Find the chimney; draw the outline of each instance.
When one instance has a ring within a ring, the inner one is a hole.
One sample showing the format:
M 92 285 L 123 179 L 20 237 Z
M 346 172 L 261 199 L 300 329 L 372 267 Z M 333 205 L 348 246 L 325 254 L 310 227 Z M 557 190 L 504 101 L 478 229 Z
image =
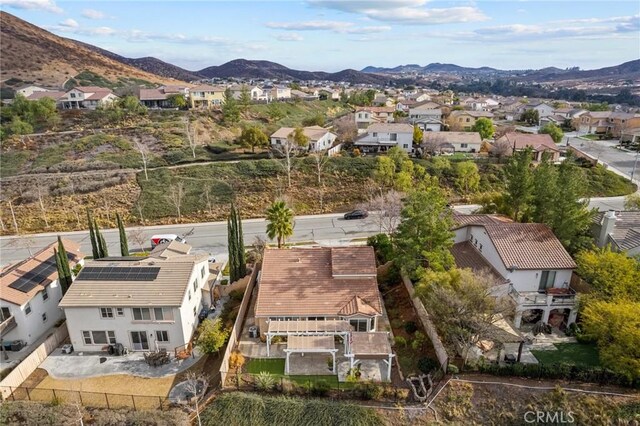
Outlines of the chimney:
M 602 221 L 599 235 L 597 243 L 598 247 L 604 247 L 607 243 L 608 236 L 614 231 L 616 219 L 616 215 L 614 210 L 608 210 L 604 215 Z

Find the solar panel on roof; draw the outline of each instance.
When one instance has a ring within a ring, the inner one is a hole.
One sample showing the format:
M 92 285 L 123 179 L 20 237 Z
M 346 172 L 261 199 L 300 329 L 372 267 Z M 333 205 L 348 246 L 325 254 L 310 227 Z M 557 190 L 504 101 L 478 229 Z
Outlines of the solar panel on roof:
M 84 281 L 152 281 L 156 279 L 160 269 L 159 267 L 85 267 L 80 273 L 77 278 L 77 280 Z
M 15 281 L 9 285 L 9 287 L 25 293 L 27 293 L 35 287 L 48 279 L 49 276 L 57 270 L 55 256 L 52 256 L 41 263 L 31 270 L 26 272 Z M 71 260 L 75 259 L 75 254 L 67 252 L 67 258 Z

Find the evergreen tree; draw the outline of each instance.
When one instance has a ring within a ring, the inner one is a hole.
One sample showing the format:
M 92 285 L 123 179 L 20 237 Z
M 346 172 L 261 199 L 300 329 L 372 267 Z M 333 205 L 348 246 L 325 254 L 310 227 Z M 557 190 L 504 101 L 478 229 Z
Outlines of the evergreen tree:
M 550 155 L 546 152 L 544 152 L 540 163 L 533 173 L 533 184 L 531 208 L 531 218 L 532 222 L 549 224 L 550 218 L 554 215 L 556 196 L 557 198 L 558 174 L 557 169 L 550 161 Z
M 246 266 L 246 253 L 244 244 L 244 240 L 242 226 L 242 220 L 234 204 L 233 209 L 235 212 L 236 222 L 237 244 L 237 255 L 239 264 L 238 268 L 240 277 L 244 277 L 247 273 Z
M 233 217 L 233 206 L 230 215 L 227 220 L 228 244 L 229 266 L 229 273 L 231 282 L 235 282 L 238 278 L 238 270 L 236 254 L 237 252 L 235 234 L 236 236 L 235 223 Z
M 100 258 L 99 253 L 98 241 L 96 235 L 94 225 L 94 220 L 91 212 L 88 208 L 86 211 L 88 224 L 89 228 L 91 247 L 92 245 L 92 255 L 94 259 Z
M 229 262 L 230 278 L 231 282 L 236 281 L 246 275 L 246 257 L 243 239 L 241 219 L 234 204 L 232 204 L 230 215 L 227 222 L 228 228 Z
M 119 213 L 116 213 L 116 217 L 119 234 L 120 246 L 121 256 L 125 257 L 129 255 L 128 242 L 123 222 Z
M 237 101 L 233 96 L 233 93 L 230 88 L 227 87 L 224 93 L 222 107 L 223 119 L 226 124 L 230 124 L 237 123 L 240 117 L 240 112 Z
M 530 147 L 522 151 L 515 152 L 504 169 L 507 180 L 506 197 L 506 202 L 513 210 L 512 218 L 516 221 L 520 221 L 525 213 L 532 196 L 533 186 L 533 181 L 531 167 L 532 151 Z
M 106 242 L 94 218 L 94 231 L 96 236 L 98 253 L 98 257 L 93 257 L 96 259 L 104 258 L 109 256 Z
M 241 89 L 239 100 L 239 104 L 243 113 L 246 113 L 248 110 L 252 100 L 251 98 L 251 94 L 247 86 L 243 85 Z
M 67 255 L 67 252 L 60 237 L 58 235 L 58 249 L 54 249 L 54 253 L 56 261 L 56 265 L 58 276 L 58 280 L 60 284 L 63 296 L 64 295 L 72 283 L 72 276 Z

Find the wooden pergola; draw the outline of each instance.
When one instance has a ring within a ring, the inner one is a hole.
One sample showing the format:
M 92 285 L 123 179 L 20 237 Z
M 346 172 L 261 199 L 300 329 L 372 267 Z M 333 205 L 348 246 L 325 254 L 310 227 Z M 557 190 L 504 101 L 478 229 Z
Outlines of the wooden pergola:
M 350 351 L 344 355 L 350 359 L 350 368 L 354 368 L 358 361 L 366 359 L 381 359 L 387 366 L 387 380 L 391 380 L 391 374 L 392 358 L 395 356 L 392 351 L 388 336 L 388 332 L 352 332 L 349 337 L 350 343 Z
M 285 365 L 285 374 L 289 374 L 289 360 L 291 353 L 330 353 L 333 359 L 333 374 L 336 374 L 336 354 L 338 350 L 335 346 L 334 336 L 289 336 L 287 343 L 287 348 L 283 350 L 286 354 Z
M 352 330 L 349 321 L 343 320 L 298 320 L 288 321 L 270 320 L 268 323 L 268 330 L 266 333 L 267 355 L 270 356 L 270 346 L 272 338 L 276 336 L 283 336 L 287 337 L 288 341 L 293 337 L 299 337 L 330 336 L 332 340 L 334 335 L 342 337 L 345 344 L 345 353 L 349 352 L 349 341 L 348 337 Z

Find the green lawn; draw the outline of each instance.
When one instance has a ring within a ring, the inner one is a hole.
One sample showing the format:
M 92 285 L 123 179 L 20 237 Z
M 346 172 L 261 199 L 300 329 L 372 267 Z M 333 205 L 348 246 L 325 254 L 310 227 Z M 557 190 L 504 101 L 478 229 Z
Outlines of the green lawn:
M 285 378 L 299 385 L 309 385 L 319 381 L 324 381 L 329 384 L 333 388 L 346 388 L 354 386 L 350 383 L 340 383 L 338 387 L 338 379 L 337 375 L 285 375 L 284 373 L 285 359 L 251 359 L 244 365 L 244 370 L 248 373 L 253 374 L 257 374 L 261 372 L 268 372 L 275 376 L 278 380 L 281 378 Z
M 537 358 L 540 363 L 545 364 L 563 363 L 568 364 L 596 367 L 601 367 L 599 360 L 598 351 L 596 346 L 592 344 L 574 343 L 556 343 L 557 350 L 532 350 L 533 355 Z

